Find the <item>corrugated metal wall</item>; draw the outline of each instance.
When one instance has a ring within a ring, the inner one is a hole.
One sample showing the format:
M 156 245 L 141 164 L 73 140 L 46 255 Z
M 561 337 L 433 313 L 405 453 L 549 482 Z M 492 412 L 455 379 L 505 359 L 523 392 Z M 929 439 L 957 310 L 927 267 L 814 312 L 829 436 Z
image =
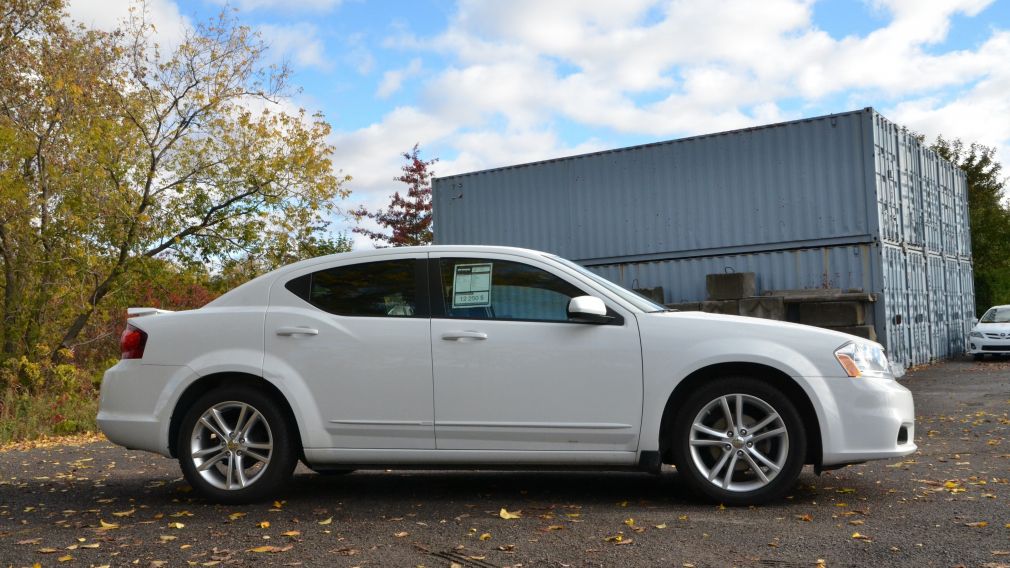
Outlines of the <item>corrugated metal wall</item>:
M 436 244 L 486 244 L 519 246 L 553 252 L 581 263 L 626 286 L 645 288 L 663 286 L 666 302 L 703 301 L 705 274 L 728 270 L 757 272 L 759 290 L 806 288 L 859 288 L 880 296 L 874 317 L 878 336 L 896 360 L 912 365 L 964 351 L 966 329 L 971 325 L 973 294 L 964 174 L 904 130 L 870 109 L 848 113 L 435 179 L 433 207 Z
M 591 270 L 627 288 L 644 288 L 663 287 L 666 303 L 692 302 L 705 299 L 706 274 L 729 272 L 756 272 L 758 290 L 819 288 L 872 289 L 874 263 L 871 244 L 851 246 L 828 247 L 721 256 L 713 256 L 663 261 L 589 266 Z
M 880 217 L 886 318 L 876 327 L 886 326 L 886 344 L 892 356 L 908 365 L 916 365 L 963 353 L 974 315 L 974 291 L 972 282 L 965 174 L 958 168 L 942 159 L 906 130 L 873 113 L 875 179 Z
M 868 135 L 862 111 L 773 126 L 699 137 L 439 179 L 435 182 L 434 218 L 437 243 L 507 244 L 545 250 L 582 262 L 602 263 L 676 258 L 870 242 L 876 229 L 874 188 L 865 177 L 863 163 L 873 155 L 865 148 Z

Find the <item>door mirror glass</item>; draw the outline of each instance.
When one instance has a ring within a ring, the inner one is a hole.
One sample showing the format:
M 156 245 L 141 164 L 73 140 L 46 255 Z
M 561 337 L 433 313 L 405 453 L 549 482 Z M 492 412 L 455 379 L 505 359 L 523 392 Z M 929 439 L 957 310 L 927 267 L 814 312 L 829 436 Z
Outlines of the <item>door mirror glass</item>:
M 591 296 L 577 296 L 570 300 L 567 311 L 569 320 L 573 321 L 591 323 L 608 323 L 614 320 L 612 316 L 607 315 L 607 308 L 604 302 L 599 298 Z

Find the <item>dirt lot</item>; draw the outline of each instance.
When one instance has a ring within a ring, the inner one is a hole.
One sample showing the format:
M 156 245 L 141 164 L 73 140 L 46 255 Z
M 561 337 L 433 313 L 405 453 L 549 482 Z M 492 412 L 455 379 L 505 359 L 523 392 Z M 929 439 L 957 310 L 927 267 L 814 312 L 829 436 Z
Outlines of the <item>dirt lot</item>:
M 779 504 L 757 508 L 725 508 L 697 501 L 686 493 L 673 470 L 660 475 L 625 473 L 362 472 L 325 478 L 300 468 L 291 487 L 276 503 L 234 508 L 209 504 L 191 494 L 174 461 L 101 442 L 9 451 L 0 454 L 0 566 L 245 566 L 249 565 L 312 566 L 693 566 L 1010 566 L 1010 368 L 1010 360 L 981 362 L 953 361 L 915 371 L 901 380 L 916 394 L 918 453 L 903 460 L 870 463 L 816 476 L 807 469 L 791 497 Z M 522 515 L 515 519 L 501 519 L 501 508 Z

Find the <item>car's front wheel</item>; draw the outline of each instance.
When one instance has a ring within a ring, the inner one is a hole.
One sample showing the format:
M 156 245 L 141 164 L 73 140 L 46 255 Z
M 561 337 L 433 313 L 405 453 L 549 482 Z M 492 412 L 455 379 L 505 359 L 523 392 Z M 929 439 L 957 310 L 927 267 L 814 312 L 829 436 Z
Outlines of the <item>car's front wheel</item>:
M 267 499 L 290 478 L 297 460 L 297 442 L 283 412 L 271 398 L 256 390 L 229 386 L 210 391 L 197 400 L 191 407 L 183 419 L 177 441 L 177 456 L 186 479 L 196 490 L 215 501 L 232 504 L 247 503 Z
M 675 445 L 674 458 L 678 472 L 691 487 L 717 502 L 734 505 L 758 504 L 783 497 L 795 484 L 805 460 L 806 437 L 802 421 L 792 401 L 779 390 L 763 381 L 748 377 L 726 377 L 713 380 L 690 395 L 678 412 L 671 434 Z

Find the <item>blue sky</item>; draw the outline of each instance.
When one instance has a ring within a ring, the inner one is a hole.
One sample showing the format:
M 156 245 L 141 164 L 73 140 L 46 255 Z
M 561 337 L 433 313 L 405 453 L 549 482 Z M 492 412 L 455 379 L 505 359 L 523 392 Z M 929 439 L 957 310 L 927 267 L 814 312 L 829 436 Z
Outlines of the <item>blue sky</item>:
M 890 118 L 930 137 L 941 133 L 998 147 L 1003 162 L 1010 165 L 1010 0 L 702 0 L 696 1 L 526 0 L 498 1 L 232 0 L 239 20 L 257 30 L 271 46 L 269 57 L 292 65 L 292 84 L 300 88 L 289 103 L 324 113 L 334 129 L 335 166 L 353 177 L 347 208 L 382 205 L 395 187 L 401 152 L 420 142 L 424 156 L 440 158 L 435 172 L 447 174 L 873 106 Z M 147 0 L 151 16 L 168 43 L 187 26 L 217 14 L 225 4 L 218 0 Z M 71 15 L 89 25 L 109 26 L 126 11 L 127 1 L 111 5 L 103 0 L 70 0 Z M 349 225 L 338 218 L 338 230 Z

